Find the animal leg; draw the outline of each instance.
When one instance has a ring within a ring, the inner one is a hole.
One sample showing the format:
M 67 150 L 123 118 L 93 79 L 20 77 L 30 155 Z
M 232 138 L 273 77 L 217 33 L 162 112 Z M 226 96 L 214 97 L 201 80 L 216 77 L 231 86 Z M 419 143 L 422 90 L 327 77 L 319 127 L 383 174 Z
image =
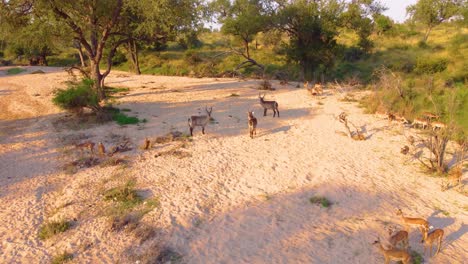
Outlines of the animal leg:
M 264 108 L 264 115 L 265 117 L 267 113 L 267 109 L 265 108 Z
M 276 113 L 276 111 L 277 110 L 273 109 L 274 114 L 273 117 L 275 117 Z
M 205 134 L 205 127 L 203 125 L 202 130 L 202 134 Z
M 278 117 L 279 119 L 280 115 L 278 108 L 276 111 L 277 111 Z
M 193 129 L 194 128 L 190 127 L 190 135 L 193 136 Z

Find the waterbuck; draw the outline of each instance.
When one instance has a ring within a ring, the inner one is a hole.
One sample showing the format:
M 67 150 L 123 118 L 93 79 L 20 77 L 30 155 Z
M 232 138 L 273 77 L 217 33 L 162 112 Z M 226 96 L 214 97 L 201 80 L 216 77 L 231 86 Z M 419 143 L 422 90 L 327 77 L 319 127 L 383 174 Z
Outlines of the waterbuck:
M 256 132 L 257 120 L 254 116 L 254 112 L 252 111 L 248 111 L 248 123 L 250 136 L 252 139 L 255 133 L 256 136 Z
M 268 108 L 269 109 L 273 110 L 274 114 L 273 116 L 274 118 L 277 112 L 278 116 L 279 118 L 280 116 L 280 114 L 278 108 L 278 103 L 275 101 L 264 101 L 265 93 L 262 97 L 260 93 L 259 95 L 260 103 L 264 109 L 264 116 L 266 116 L 267 112 Z
M 191 116 L 188 120 L 188 124 L 190 129 L 190 135 L 193 136 L 193 129 L 197 126 L 201 126 L 202 128 L 202 133 L 204 134 L 205 127 L 210 120 L 212 111 L 212 107 L 211 106 L 209 111 L 207 107 L 205 107 L 205 110 L 208 115 L 195 116 Z

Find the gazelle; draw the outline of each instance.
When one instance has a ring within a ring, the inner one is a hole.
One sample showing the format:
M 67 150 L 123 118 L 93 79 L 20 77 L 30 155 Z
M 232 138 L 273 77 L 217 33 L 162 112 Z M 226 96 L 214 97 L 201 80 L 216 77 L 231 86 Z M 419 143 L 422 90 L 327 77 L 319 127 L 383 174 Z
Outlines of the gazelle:
M 83 154 L 83 151 L 87 149 L 93 154 L 94 154 L 94 149 L 95 143 L 94 143 L 91 141 L 85 141 L 87 142 L 80 143 L 75 145 L 76 148 L 79 149 L 82 154 Z
M 386 249 L 381 245 L 380 238 L 372 244 L 378 244 L 378 248 L 380 252 L 384 255 L 385 260 L 385 264 L 387 264 L 392 260 L 397 261 L 401 261 L 405 264 L 410 264 L 411 256 L 404 250 L 390 249 Z
M 424 242 L 424 256 L 426 252 L 426 247 L 429 246 L 430 248 L 430 253 L 429 258 L 432 254 L 432 251 L 433 243 L 437 241 L 438 244 L 437 249 L 436 256 L 440 251 L 440 249 L 442 241 L 444 235 L 444 231 L 441 229 L 436 229 L 431 232 L 432 233 L 426 234 L 426 238 Z
M 424 219 L 420 218 L 413 218 L 405 217 L 402 212 L 399 208 L 396 213 L 396 215 L 400 216 L 403 224 L 405 227 L 407 232 L 409 232 L 409 227 L 414 227 L 419 229 L 422 235 L 422 239 L 421 242 L 425 241 L 427 231 L 429 230 L 429 226 L 428 222 Z
M 260 93 L 259 96 L 261 106 L 264 108 L 264 116 L 266 116 L 267 112 L 268 108 L 269 109 L 273 110 L 274 114 L 273 116 L 274 118 L 277 112 L 278 116 L 279 118 L 280 116 L 280 114 L 278 108 L 278 103 L 275 101 L 268 101 L 264 100 L 265 94 L 262 97 Z
M 403 116 L 402 116 L 395 114 L 394 116 L 394 120 L 401 123 L 402 124 L 406 124 L 410 122 Z
M 446 124 L 442 122 L 438 121 L 434 121 L 436 122 L 432 122 L 431 125 L 433 130 L 440 129 L 444 129 L 446 128 Z
M 314 85 L 314 89 L 315 91 L 318 95 L 322 95 L 323 91 L 323 87 L 321 83 L 317 83 Z
M 103 146 L 102 142 L 99 142 L 98 145 L 98 151 L 99 155 L 103 156 L 107 154 L 106 153 L 104 145 Z
M 396 248 L 399 243 L 403 243 L 402 244 L 405 249 L 407 249 L 409 245 L 408 235 L 408 232 L 403 230 L 397 231 L 399 232 L 394 233 L 394 228 L 389 228 L 389 237 L 390 235 L 389 241 L 392 246 Z
M 254 116 L 254 112 L 252 111 L 248 111 L 248 123 L 250 136 L 252 139 L 255 134 L 256 136 L 256 132 L 257 120 Z
M 376 111 L 375 114 L 376 117 L 383 119 L 388 119 L 389 117 L 389 113 L 386 111 Z
M 434 114 L 430 112 L 425 112 L 424 111 L 423 116 L 430 120 L 435 119 L 439 119 L 439 115 Z
M 205 131 L 205 127 L 208 123 L 210 120 L 212 111 L 212 107 L 211 106 L 209 111 L 207 107 L 205 107 L 205 112 L 206 110 L 207 115 L 196 116 L 192 116 L 188 119 L 188 123 L 190 130 L 190 135 L 193 136 L 193 129 L 197 126 L 201 126 L 202 128 L 202 133 L 205 134 L 204 131 Z
M 412 125 L 413 127 L 417 127 L 417 126 L 421 125 L 424 130 L 429 125 L 428 121 L 420 118 L 415 118 Z

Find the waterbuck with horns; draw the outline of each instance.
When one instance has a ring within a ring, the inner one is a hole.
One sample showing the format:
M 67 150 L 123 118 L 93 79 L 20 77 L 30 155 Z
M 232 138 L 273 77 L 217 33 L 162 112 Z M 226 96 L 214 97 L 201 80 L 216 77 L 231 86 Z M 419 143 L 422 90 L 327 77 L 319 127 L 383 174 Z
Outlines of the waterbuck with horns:
M 211 119 L 212 108 L 211 106 L 209 110 L 207 109 L 209 108 L 205 107 L 205 110 L 207 114 L 208 115 L 192 116 L 188 119 L 188 123 L 190 130 L 190 135 L 193 136 L 193 129 L 197 126 L 201 126 L 202 128 L 202 133 L 205 134 L 205 127 Z
M 278 116 L 279 118 L 280 116 L 280 114 L 278 108 L 278 103 L 275 101 L 268 101 L 264 100 L 265 94 L 262 96 L 259 92 L 259 97 L 261 106 L 264 108 L 264 116 L 266 116 L 267 112 L 268 108 L 269 109 L 273 110 L 274 114 L 273 116 L 274 118 L 277 112 Z

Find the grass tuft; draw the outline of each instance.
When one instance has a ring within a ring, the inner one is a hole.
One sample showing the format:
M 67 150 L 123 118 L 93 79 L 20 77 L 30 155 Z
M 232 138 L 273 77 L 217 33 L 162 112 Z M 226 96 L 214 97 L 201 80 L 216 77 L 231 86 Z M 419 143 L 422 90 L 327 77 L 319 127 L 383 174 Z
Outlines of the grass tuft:
M 62 233 L 68 230 L 71 226 L 71 222 L 64 220 L 60 220 L 58 221 L 53 221 L 45 223 L 40 227 L 38 235 L 41 240 L 45 240 L 57 234 Z
M 120 125 L 137 124 L 140 122 L 141 122 L 137 117 L 127 116 L 126 114 L 122 113 L 115 113 L 113 116 L 113 120 L 117 122 Z
M 53 257 L 51 261 L 51 264 L 60 264 L 65 263 L 70 261 L 74 258 L 73 254 L 69 253 L 65 251 L 64 252 L 60 254 Z
M 128 180 L 124 185 L 112 188 L 104 192 L 103 196 L 106 201 L 113 201 L 120 204 L 120 210 L 130 209 L 141 203 L 143 199 L 138 194 L 135 188 L 135 184 L 136 184 L 135 180 Z
M 313 204 L 319 205 L 325 208 L 329 208 L 332 204 L 327 198 L 320 196 L 314 196 L 310 198 L 309 201 Z

